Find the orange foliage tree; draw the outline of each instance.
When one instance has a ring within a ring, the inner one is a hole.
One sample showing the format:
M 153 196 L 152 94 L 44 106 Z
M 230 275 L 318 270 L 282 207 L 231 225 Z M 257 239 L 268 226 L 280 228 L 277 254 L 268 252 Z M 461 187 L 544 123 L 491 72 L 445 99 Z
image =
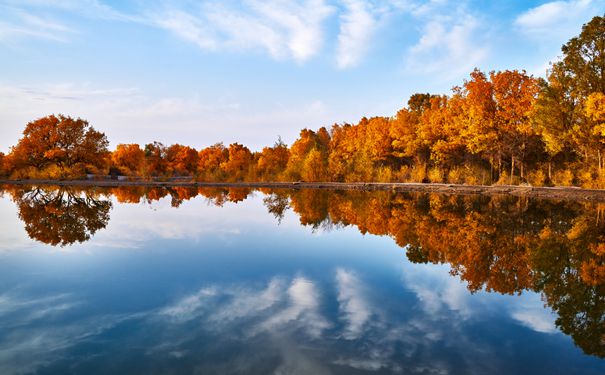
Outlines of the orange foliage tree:
M 129 175 L 144 174 L 145 160 L 145 151 L 141 149 L 138 144 L 118 144 L 115 151 L 112 154 L 112 161 L 113 167 L 118 168 L 121 173 Z
M 103 169 L 106 163 L 108 141 L 105 135 L 97 131 L 85 120 L 68 117 L 61 115 L 51 115 L 31 122 L 27 124 L 22 137 L 11 152 L 16 168 L 32 168 L 39 172 L 53 168 L 58 170 L 58 177 L 64 177 L 72 175 L 80 175 L 88 169 Z

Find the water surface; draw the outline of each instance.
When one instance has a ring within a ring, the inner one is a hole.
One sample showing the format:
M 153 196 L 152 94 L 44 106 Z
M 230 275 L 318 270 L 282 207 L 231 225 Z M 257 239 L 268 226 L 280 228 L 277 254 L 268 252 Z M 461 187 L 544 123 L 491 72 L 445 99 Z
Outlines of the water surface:
M 398 373 L 409 374 L 601 374 L 605 372 L 605 225 L 602 206 L 583 203 L 512 198 L 398 194 L 389 192 L 337 192 L 324 190 L 170 189 L 120 188 L 98 189 L 5 186 L 0 205 L 0 374 L 105 374 L 241 373 L 312 374 Z

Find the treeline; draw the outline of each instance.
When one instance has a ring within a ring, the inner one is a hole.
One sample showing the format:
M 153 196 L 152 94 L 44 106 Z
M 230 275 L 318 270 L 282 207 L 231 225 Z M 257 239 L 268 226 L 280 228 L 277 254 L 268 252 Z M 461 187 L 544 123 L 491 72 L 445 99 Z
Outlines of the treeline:
M 226 147 L 220 143 L 201 150 L 178 144 L 167 146 L 155 141 L 142 147 L 137 144 L 119 144 L 114 152 L 107 151 L 107 138 L 92 128 L 86 121 L 63 116 L 50 116 L 28 123 L 23 137 L 7 156 L 0 155 L 0 174 L 13 178 L 81 178 L 85 173 L 123 175 L 135 178 L 164 178 L 187 176 L 203 181 L 322 181 L 433 182 L 483 184 L 579 185 L 592 188 L 605 188 L 605 18 L 597 16 L 584 26 L 581 33 L 563 46 L 561 59 L 551 65 L 546 79 L 535 78 L 524 71 L 510 70 L 486 73 L 476 70 L 449 95 L 413 94 L 405 107 L 392 117 L 363 118 L 356 124 L 338 124 L 315 131 L 304 129 L 290 148 L 280 140 L 256 153 L 236 142 Z

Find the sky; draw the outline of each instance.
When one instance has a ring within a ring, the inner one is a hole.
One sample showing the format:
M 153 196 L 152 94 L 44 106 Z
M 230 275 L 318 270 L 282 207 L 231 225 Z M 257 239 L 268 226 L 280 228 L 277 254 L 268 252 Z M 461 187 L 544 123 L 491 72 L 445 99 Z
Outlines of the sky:
M 605 12 L 605 0 L 522 1 L 518 0 L 382 0 L 238 0 L 209 1 L 0 0 L 0 151 L 6 152 L 17 142 L 27 122 L 55 113 L 87 119 L 92 126 L 108 136 L 111 148 L 120 143 L 179 143 L 201 148 L 220 142 L 240 142 L 257 151 L 281 138 L 290 145 L 303 128 L 315 129 L 343 122 L 355 123 L 363 116 L 393 116 L 413 92 L 448 94 L 453 86 L 461 85 L 475 67 L 484 70 L 523 69 L 536 76 L 544 76 L 550 62 L 559 58 L 561 45 L 580 32 L 582 24 Z

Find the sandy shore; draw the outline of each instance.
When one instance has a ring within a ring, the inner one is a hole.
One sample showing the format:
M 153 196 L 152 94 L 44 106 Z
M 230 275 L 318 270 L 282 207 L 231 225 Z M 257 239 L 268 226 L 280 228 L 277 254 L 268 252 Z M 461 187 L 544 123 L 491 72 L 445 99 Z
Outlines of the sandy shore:
M 207 182 L 181 182 L 133 181 L 101 180 L 0 180 L 0 184 L 23 185 L 89 186 L 106 187 L 132 186 L 163 187 L 179 186 L 184 187 L 228 187 L 303 189 L 359 190 L 369 191 L 378 190 L 387 190 L 401 192 L 409 192 L 475 195 L 489 195 L 494 194 L 556 199 L 605 202 L 605 190 L 587 189 L 572 187 L 541 187 L 502 185 L 493 186 L 479 185 L 473 185 L 406 183 L 349 183 L 327 182 L 251 182 L 229 183 Z

